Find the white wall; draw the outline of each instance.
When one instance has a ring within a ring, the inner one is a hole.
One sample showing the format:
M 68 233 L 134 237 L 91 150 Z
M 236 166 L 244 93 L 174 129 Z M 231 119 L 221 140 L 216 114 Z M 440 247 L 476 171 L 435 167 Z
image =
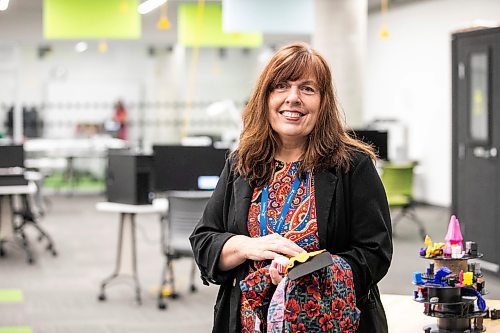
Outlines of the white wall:
M 367 49 L 363 116 L 365 123 L 377 118 L 397 118 L 409 127 L 408 156 L 420 162 L 417 178 L 417 198 L 432 204 L 447 206 L 451 203 L 451 32 L 475 19 L 500 20 L 500 0 L 428 0 L 389 9 L 387 19 L 391 38 L 382 41 L 378 36 L 381 24 L 379 13 L 373 13 L 368 16 Z M 109 53 L 101 54 L 96 51 L 97 42 L 91 42 L 86 53 L 78 54 L 73 51 L 74 42 L 43 42 L 40 30 L 32 28 L 33 36 L 23 38 L 19 24 L 30 20 L 41 26 L 41 14 L 37 14 L 36 19 L 2 17 L 0 37 L 0 59 L 9 58 L 11 46 L 15 48 L 13 60 L 0 66 L 0 103 L 11 103 L 14 94 L 21 103 L 38 104 L 66 98 L 64 92 L 54 87 L 64 83 L 76 87 L 86 87 L 97 81 L 93 89 L 108 90 L 109 100 L 104 102 L 112 103 L 118 95 L 126 100 L 140 98 L 147 102 L 186 101 L 191 59 L 190 49 L 177 48 L 172 52 L 165 51 L 170 42 L 152 42 L 158 51 L 154 57 L 148 55 L 146 42 L 109 42 Z M 194 101 L 206 102 L 227 99 L 243 102 L 248 96 L 261 66 L 259 56 L 263 49 L 253 50 L 248 54 L 243 54 L 240 49 L 228 49 L 227 57 L 220 59 L 215 49 L 203 49 L 200 54 L 196 85 L 194 89 Z M 178 140 L 180 133 L 179 126 L 163 125 L 172 119 L 183 120 L 185 107 L 182 103 L 179 107 L 141 108 L 136 106 L 130 109 L 132 119 L 140 118 L 156 124 L 142 131 L 146 144 L 157 141 L 170 142 Z M 110 117 L 112 110 L 99 107 L 93 111 L 57 108 L 51 116 L 56 119 L 87 117 L 93 119 Z M 195 120 L 204 117 L 204 110 L 194 106 L 190 132 L 221 132 L 228 123 L 201 125 Z M 53 52 L 42 59 L 37 58 L 37 47 L 42 44 L 52 45 Z M 79 103 L 102 101 L 101 97 L 89 101 L 90 88 Z M 139 128 L 133 128 L 130 133 L 134 141 L 139 138 Z M 14 31 L 22 36 L 11 36 L 5 31 Z
M 205 125 L 201 120 L 208 117 L 204 109 L 208 103 L 220 100 L 233 99 L 240 107 L 247 98 L 263 63 L 260 55 L 265 49 L 255 49 L 245 53 L 242 49 L 227 49 L 225 55 L 221 57 L 218 49 L 201 49 L 197 64 L 192 61 L 192 50 L 177 46 L 169 52 L 166 46 L 155 45 L 155 55 L 148 54 L 149 45 L 138 42 L 110 42 L 108 52 L 103 54 L 97 51 L 97 41 L 89 42 L 89 50 L 80 54 L 74 51 L 75 42 L 50 42 L 52 51 L 42 58 L 37 55 L 37 43 L 27 43 L 15 46 L 18 56 L 17 66 L 13 65 L 8 68 L 1 68 L 0 90 L 6 92 L 7 88 L 16 92 L 22 104 L 33 105 L 46 105 L 41 112 L 46 125 L 45 137 L 69 137 L 74 135 L 74 128 L 71 124 L 79 122 L 100 123 L 111 118 L 113 113 L 112 105 L 119 98 L 129 105 L 129 120 L 136 122 L 142 120 L 149 124 L 148 128 L 131 127 L 129 136 L 132 142 L 137 143 L 141 135 L 147 145 L 156 142 L 179 142 L 181 132 L 191 133 L 196 132 L 220 135 L 225 127 L 232 126 L 227 120 L 228 115 L 222 115 Z M 0 103 L 12 104 L 12 93 L 0 94 Z M 191 111 L 187 111 L 186 102 L 189 97 L 193 103 Z M 182 131 L 186 117 L 192 120 L 186 130 Z M 139 102 L 145 102 L 150 106 L 140 107 Z
M 396 118 L 408 126 L 408 156 L 420 163 L 416 180 L 416 192 L 417 199 L 433 204 L 447 206 L 451 205 L 451 33 L 478 19 L 500 21 L 500 0 L 434 0 L 418 2 L 408 5 L 389 9 L 387 20 L 390 36 L 387 40 L 380 39 L 381 16 L 377 13 L 369 14 L 368 27 L 367 64 L 364 106 L 364 120 L 368 122 L 377 118 Z

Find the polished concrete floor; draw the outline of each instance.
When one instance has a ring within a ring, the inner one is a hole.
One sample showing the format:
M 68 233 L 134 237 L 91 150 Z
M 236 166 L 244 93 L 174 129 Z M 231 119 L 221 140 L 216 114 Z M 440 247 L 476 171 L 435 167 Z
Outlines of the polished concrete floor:
M 95 203 L 104 199 L 96 195 L 76 195 L 72 197 L 56 196 L 50 198 L 50 207 L 41 224 L 53 237 L 58 253 L 58 257 L 52 257 L 36 239 L 37 234 L 33 229 L 28 232 L 36 257 L 35 264 L 28 265 L 25 254 L 16 242 L 5 243 L 6 256 L 0 259 L 0 290 L 11 289 L 19 290 L 24 298 L 20 301 L 12 302 L 0 300 L 0 333 L 3 327 L 30 327 L 35 333 L 85 333 L 140 332 L 145 333 L 186 332 L 210 332 L 214 300 L 217 291 L 215 286 L 205 287 L 198 280 L 198 292 L 190 294 L 188 283 L 189 261 L 181 261 L 175 264 L 180 298 L 168 301 L 168 307 L 164 312 L 158 309 L 156 300 L 163 261 L 160 245 L 159 217 L 155 215 L 139 215 L 137 221 L 138 272 L 142 289 L 142 306 L 135 302 L 133 286 L 129 279 L 121 279 L 107 288 L 105 303 L 98 300 L 100 282 L 111 273 L 115 263 L 118 229 L 118 214 L 96 212 Z M 411 281 L 413 271 L 423 271 L 429 262 L 418 257 L 418 250 L 422 245 L 416 228 L 410 221 L 402 221 L 397 230 L 397 236 L 394 240 L 395 249 L 393 263 L 388 274 L 380 284 L 382 293 L 411 295 L 413 288 Z M 418 214 L 425 223 L 428 233 L 437 241 L 444 238 L 449 218 L 448 209 L 424 206 L 418 208 Z M 490 291 L 489 298 L 500 299 L 500 277 L 486 273 L 486 285 Z

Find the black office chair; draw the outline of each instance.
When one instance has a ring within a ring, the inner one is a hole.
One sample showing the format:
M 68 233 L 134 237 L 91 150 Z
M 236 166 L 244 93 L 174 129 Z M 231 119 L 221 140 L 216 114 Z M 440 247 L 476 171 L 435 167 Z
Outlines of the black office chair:
M 20 235 L 28 256 L 28 262 L 33 265 L 34 261 L 34 258 L 28 243 L 26 235 L 24 231 L 26 226 L 30 225 L 39 232 L 38 240 L 39 242 L 45 239 L 47 243 L 46 248 L 54 257 L 58 254 L 55 248 L 54 243 L 50 235 L 41 227 L 39 217 L 40 219 L 40 215 L 34 208 L 32 195 L 26 194 L 22 194 L 20 197 L 19 207 L 13 207 L 15 206 L 13 202 L 10 203 L 13 205 L 12 210 L 13 215 L 20 218 L 20 222 L 16 223 L 14 231 Z
M 35 228 L 39 233 L 38 241 L 47 240 L 47 249 L 51 252 L 53 256 L 57 255 L 52 239 L 44 229 L 40 225 L 39 221 L 40 213 L 34 209 L 36 205 L 33 204 L 31 196 L 39 190 L 33 181 L 29 183 L 24 163 L 25 158 L 24 145 L 15 145 L 0 145 L 0 186 L 27 187 L 28 192 L 14 193 L 7 195 L 12 216 L 13 230 L 16 236 L 21 239 L 24 250 L 25 250 L 30 264 L 34 263 L 34 257 L 24 228 L 29 225 Z M 0 257 L 5 255 L 0 239 Z
M 162 242 L 165 258 L 165 264 L 162 273 L 162 280 L 158 297 L 158 309 L 166 309 L 166 304 L 163 298 L 167 295 L 175 299 L 178 295 L 175 286 L 175 276 L 173 264 L 174 260 L 187 257 L 192 259 L 192 263 L 190 277 L 190 292 L 196 292 L 195 279 L 196 265 L 189 240 L 189 236 L 200 219 L 211 193 L 206 191 L 172 191 L 167 193 L 168 205 L 167 215 L 162 218 Z

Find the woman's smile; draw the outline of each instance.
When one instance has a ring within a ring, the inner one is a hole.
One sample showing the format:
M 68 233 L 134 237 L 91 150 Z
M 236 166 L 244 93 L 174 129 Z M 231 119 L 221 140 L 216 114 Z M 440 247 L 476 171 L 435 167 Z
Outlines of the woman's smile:
M 288 120 L 296 121 L 305 116 L 306 116 L 306 114 L 298 111 L 292 111 L 284 110 L 278 112 Z

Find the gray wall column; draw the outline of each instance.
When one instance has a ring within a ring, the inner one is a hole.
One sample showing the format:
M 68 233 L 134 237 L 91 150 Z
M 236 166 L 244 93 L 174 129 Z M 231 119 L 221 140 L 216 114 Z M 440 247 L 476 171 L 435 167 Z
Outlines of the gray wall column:
M 331 66 L 334 84 L 341 107 L 345 111 L 347 126 L 355 128 L 363 125 L 362 110 L 363 86 L 365 58 L 367 16 L 367 0 L 315 0 L 315 10 L 314 29 L 312 37 L 312 46 L 324 56 Z

